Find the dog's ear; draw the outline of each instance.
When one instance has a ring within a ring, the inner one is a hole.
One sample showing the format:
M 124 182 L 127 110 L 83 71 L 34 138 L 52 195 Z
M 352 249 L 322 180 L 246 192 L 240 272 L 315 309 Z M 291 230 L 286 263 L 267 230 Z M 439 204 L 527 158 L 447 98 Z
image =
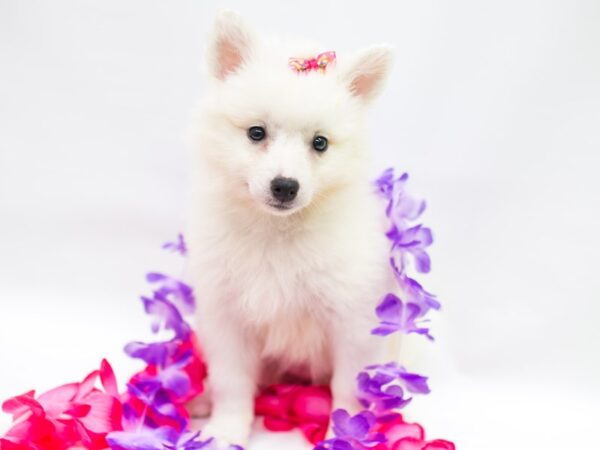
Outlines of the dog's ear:
M 348 87 L 352 94 L 367 103 L 374 99 L 381 90 L 389 72 L 393 61 L 393 48 L 388 45 L 378 45 L 366 49 L 359 52 L 342 71 L 342 80 Z
M 249 59 L 255 37 L 251 29 L 247 27 L 242 18 L 238 13 L 231 11 L 222 11 L 217 15 L 207 51 L 207 63 L 209 72 L 216 78 L 223 81 L 230 75 L 238 71 Z

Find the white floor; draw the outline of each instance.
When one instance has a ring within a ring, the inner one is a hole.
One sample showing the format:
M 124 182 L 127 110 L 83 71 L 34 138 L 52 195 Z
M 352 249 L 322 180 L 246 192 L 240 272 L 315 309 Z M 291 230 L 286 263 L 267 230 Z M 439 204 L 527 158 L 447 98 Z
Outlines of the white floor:
M 575 378 L 560 380 L 551 372 L 530 379 L 524 366 L 522 380 L 516 370 L 513 375 L 494 378 L 472 374 L 460 374 L 452 359 L 443 354 L 447 347 L 441 343 L 423 347 L 428 361 L 422 365 L 431 376 L 432 394 L 415 400 L 407 409 L 408 417 L 424 424 L 430 436 L 454 440 L 461 450 L 547 449 L 586 448 L 596 438 L 600 404 L 599 392 L 593 386 Z M 88 287 L 80 293 L 47 294 L 31 290 L 26 297 L 21 293 L 0 292 L 1 299 L 10 299 L 10 307 L 4 309 L 0 321 L 0 398 L 4 399 L 32 388 L 42 391 L 62 383 L 79 380 L 105 356 L 111 361 L 121 384 L 139 365 L 122 354 L 121 348 L 128 340 L 148 337 L 147 323 L 133 291 L 143 292 L 143 282 L 134 282 L 133 270 L 127 270 L 116 260 L 111 281 L 121 277 L 124 281 L 121 295 L 93 276 L 87 277 Z M 297 433 L 285 434 L 264 433 L 258 426 L 249 449 L 310 449 Z M 0 431 L 9 424 L 8 415 L 0 415 Z M 169 261 L 176 265 L 175 256 L 158 256 L 154 258 Z M 125 273 L 131 273 L 131 282 L 127 283 Z M 81 282 L 74 281 L 74 285 L 82 286 Z

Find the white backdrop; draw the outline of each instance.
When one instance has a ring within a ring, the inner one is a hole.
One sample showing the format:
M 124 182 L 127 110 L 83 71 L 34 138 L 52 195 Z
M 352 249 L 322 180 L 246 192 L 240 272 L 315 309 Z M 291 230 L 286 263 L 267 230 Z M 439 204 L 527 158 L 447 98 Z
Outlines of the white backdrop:
M 597 439 L 600 398 L 600 278 L 596 273 L 599 246 L 600 142 L 600 3 L 596 0 L 527 0 L 299 1 L 291 3 L 272 1 L 56 1 L 0 0 L 0 398 L 80 379 L 105 356 L 113 363 L 122 382 L 138 365 L 121 354 L 124 342 L 147 337 L 147 322 L 136 296 L 145 290 L 142 275 L 151 268 L 180 273 L 182 261 L 159 250 L 160 244 L 184 228 L 187 180 L 184 138 L 194 104 L 202 89 L 199 66 L 206 32 L 217 8 L 227 6 L 240 10 L 259 29 L 312 36 L 340 51 L 387 41 L 397 47 L 397 61 L 386 93 L 373 110 L 374 175 L 389 164 L 412 173 L 412 190 L 427 197 L 430 208 L 424 218 L 437 234 L 432 251 L 434 270 L 423 282 L 443 300 L 444 311 L 434 317 L 435 344 L 423 343 L 416 369 L 431 375 L 433 393 L 409 406 L 410 417 L 425 424 L 430 436 L 453 439 L 461 450 L 590 448 Z M 278 435 L 256 440 L 253 449 L 290 448 Z M 10 423 L 5 414 L 0 419 L 0 432 Z

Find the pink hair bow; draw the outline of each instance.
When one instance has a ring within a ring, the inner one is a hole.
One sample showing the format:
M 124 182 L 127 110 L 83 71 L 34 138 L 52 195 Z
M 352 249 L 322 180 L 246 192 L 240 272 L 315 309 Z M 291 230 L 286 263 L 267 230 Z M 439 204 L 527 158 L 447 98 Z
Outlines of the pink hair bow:
M 307 73 L 311 71 L 317 71 L 324 72 L 328 65 L 335 63 L 336 57 L 335 51 L 330 51 L 319 54 L 312 58 L 307 59 L 290 57 L 287 65 L 294 71 L 298 73 Z

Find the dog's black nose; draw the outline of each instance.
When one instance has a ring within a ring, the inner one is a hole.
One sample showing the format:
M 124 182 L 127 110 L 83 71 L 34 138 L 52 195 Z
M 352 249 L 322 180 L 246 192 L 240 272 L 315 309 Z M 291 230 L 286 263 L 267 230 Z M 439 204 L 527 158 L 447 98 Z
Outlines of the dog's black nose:
M 300 185 L 296 179 L 291 178 L 277 177 L 271 181 L 271 191 L 274 198 L 282 202 L 289 202 L 295 199 L 299 190 Z

